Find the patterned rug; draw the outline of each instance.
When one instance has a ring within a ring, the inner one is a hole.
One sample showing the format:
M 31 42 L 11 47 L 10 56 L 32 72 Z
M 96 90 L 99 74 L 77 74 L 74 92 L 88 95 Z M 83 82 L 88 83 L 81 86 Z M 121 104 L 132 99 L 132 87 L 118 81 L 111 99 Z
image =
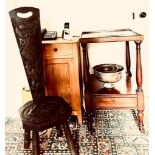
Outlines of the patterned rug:
M 87 121 L 85 115 L 83 118 L 83 124 L 80 126 L 76 126 L 76 122 L 74 117 L 69 120 L 71 130 L 77 145 L 77 149 L 79 150 L 80 155 L 149 155 L 148 145 L 149 147 L 148 128 L 148 121 L 145 117 L 145 132 L 141 133 L 138 128 L 136 117 L 136 111 L 132 109 L 133 110 L 94 110 L 94 126 L 96 131 L 96 135 L 90 135 L 87 128 Z M 31 145 L 29 149 L 23 149 L 23 131 L 21 123 L 20 118 L 14 118 L 6 117 L 5 144 L 5 149 L 6 155 L 32 155 Z M 40 132 L 40 137 L 41 155 L 70 155 L 70 153 L 66 141 L 65 137 L 57 137 L 56 131 L 53 127 L 49 139 L 46 131 Z

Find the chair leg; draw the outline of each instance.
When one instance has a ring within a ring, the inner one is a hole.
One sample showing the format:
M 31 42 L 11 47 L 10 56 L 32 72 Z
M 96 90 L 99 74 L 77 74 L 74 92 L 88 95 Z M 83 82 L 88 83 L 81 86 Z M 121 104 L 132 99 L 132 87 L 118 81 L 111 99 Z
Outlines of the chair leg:
M 39 140 L 39 135 L 37 131 L 33 131 L 32 136 L 32 149 L 33 155 L 40 155 L 40 151 Z
M 70 129 L 67 120 L 66 123 L 63 124 L 64 131 L 68 145 L 69 148 L 71 152 L 71 155 L 79 155 L 79 153 L 77 152 L 75 143 L 72 137 Z
M 24 133 L 24 149 L 28 149 L 30 146 L 30 130 L 26 130 L 25 128 Z

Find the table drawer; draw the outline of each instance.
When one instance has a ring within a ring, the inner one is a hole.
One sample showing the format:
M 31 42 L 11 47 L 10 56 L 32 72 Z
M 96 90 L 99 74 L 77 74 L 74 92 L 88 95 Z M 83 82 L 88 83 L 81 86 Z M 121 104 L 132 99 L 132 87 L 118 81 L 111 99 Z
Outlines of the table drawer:
M 43 54 L 45 59 L 56 58 L 69 58 L 73 57 L 73 44 L 47 44 L 43 45 L 43 50 L 44 54 Z

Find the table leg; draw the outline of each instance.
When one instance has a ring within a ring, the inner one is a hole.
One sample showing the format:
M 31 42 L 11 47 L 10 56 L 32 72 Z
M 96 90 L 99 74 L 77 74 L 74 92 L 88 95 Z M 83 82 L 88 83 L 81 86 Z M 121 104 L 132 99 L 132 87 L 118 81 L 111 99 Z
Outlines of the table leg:
M 89 67 L 90 67 L 88 54 L 87 43 L 81 43 L 81 45 L 83 49 L 83 73 L 84 81 L 85 89 L 87 89 L 88 82 L 90 74 L 89 71 Z M 93 117 L 92 108 L 92 104 L 90 98 L 90 94 L 85 90 L 84 89 L 85 102 L 87 117 L 88 125 L 88 129 L 92 135 L 93 133 L 94 135 L 95 131 L 93 127 Z
M 138 103 L 138 114 L 139 128 L 141 132 L 144 130 L 143 124 L 144 112 L 143 114 L 144 108 L 144 95 L 142 87 L 143 78 L 142 77 L 142 71 L 141 56 L 141 49 L 140 44 L 143 42 L 141 41 L 135 41 L 136 45 L 136 79 L 137 87 Z
M 143 92 L 138 92 L 138 116 L 139 130 L 142 132 L 144 132 L 144 126 L 143 122 L 144 116 L 144 96 Z
M 131 93 L 132 87 L 131 78 L 133 77 L 126 75 L 126 83 L 127 93 Z
M 57 132 L 57 137 L 62 137 L 63 136 L 63 132 L 60 125 L 58 126 L 57 124 L 56 128 Z
M 85 43 L 81 43 L 81 44 L 83 51 L 83 65 L 82 63 L 83 67 L 83 72 L 84 82 L 85 86 L 86 86 L 88 82 L 89 72 L 89 62 L 88 53 L 87 44 Z
M 130 72 L 131 65 L 130 54 L 129 41 L 126 41 L 126 66 L 127 72 L 126 72 L 129 77 L 133 76 L 132 75 L 131 70 Z
M 87 124 L 89 132 L 93 135 L 95 134 L 95 129 L 93 127 L 93 116 L 92 105 L 90 97 L 90 95 L 87 91 L 85 94 L 85 102 L 86 106 L 87 120 L 88 121 Z

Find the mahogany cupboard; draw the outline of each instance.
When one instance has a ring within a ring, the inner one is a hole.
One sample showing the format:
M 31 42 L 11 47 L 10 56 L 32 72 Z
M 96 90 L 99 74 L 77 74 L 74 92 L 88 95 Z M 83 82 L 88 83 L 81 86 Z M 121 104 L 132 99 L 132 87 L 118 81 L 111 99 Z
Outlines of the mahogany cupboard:
M 45 87 L 46 95 L 58 96 L 62 96 L 65 100 L 69 102 L 72 108 L 72 114 L 77 116 L 78 119 L 78 123 L 82 123 L 81 105 L 80 86 L 80 78 L 79 80 L 80 74 L 80 61 L 79 55 L 80 57 L 79 43 L 79 39 L 78 37 L 74 37 L 72 41 L 68 41 L 61 38 L 57 38 L 56 40 L 48 41 L 44 41 L 42 42 L 43 48 L 43 58 L 45 77 Z

